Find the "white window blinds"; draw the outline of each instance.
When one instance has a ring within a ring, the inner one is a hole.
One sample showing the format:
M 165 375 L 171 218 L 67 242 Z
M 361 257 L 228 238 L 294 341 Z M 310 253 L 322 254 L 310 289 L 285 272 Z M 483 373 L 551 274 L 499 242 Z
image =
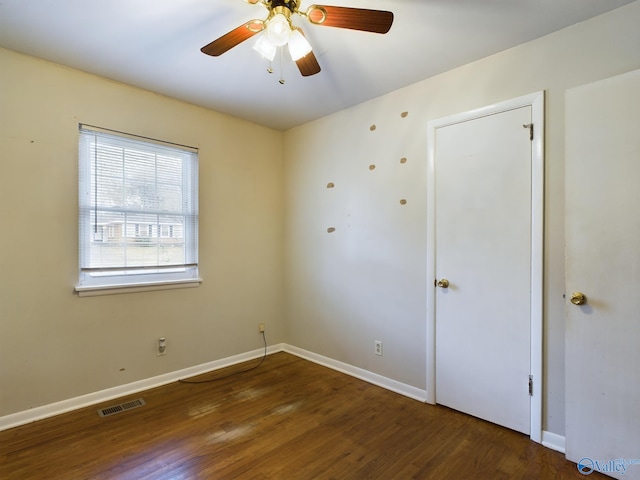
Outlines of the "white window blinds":
M 79 209 L 80 279 L 77 289 L 95 286 L 125 286 L 164 282 L 178 282 L 198 278 L 198 158 L 196 149 L 110 132 L 80 125 L 79 154 Z

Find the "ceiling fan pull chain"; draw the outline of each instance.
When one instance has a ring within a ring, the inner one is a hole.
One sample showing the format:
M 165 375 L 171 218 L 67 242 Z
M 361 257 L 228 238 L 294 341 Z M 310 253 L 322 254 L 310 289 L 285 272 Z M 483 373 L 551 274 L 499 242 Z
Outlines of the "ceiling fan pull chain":
M 279 82 L 282 86 L 283 85 L 285 84 L 284 73 L 283 74 L 284 69 L 283 46 L 279 47 L 280 53 L 280 77 Z

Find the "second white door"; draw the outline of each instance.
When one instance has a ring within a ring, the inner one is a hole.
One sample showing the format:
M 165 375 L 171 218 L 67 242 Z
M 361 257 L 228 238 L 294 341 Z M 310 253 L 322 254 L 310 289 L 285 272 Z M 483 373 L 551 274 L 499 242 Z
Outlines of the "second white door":
M 638 344 L 640 336 L 640 217 L 638 213 L 640 166 L 640 70 L 568 90 L 566 97 L 566 283 L 567 287 L 566 332 L 566 458 L 578 463 L 580 471 L 586 475 L 596 470 L 616 478 L 640 479 L 640 352 Z

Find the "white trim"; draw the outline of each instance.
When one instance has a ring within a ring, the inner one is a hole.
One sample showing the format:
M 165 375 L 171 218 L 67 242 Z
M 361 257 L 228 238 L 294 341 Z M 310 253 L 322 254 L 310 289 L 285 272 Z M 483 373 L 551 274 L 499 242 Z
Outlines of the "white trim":
M 542 431 L 542 445 L 548 448 L 559 452 L 565 454 L 565 437 L 551 432 L 546 431 Z
M 296 347 L 285 344 L 284 351 L 309 361 L 332 369 L 386 389 L 405 396 L 422 402 L 426 402 L 426 390 L 420 389 L 351 365 Z
M 534 139 L 532 143 L 532 158 L 531 279 L 531 346 L 530 373 L 533 377 L 534 385 L 530 411 L 530 439 L 538 443 L 542 442 L 542 394 L 543 386 L 542 363 L 543 327 L 543 266 L 544 224 L 544 91 L 538 92 L 466 112 L 427 122 L 428 159 L 427 174 L 427 285 L 432 285 L 435 275 L 435 130 L 445 126 L 527 106 L 532 106 L 532 121 L 534 125 Z M 435 287 L 427 289 L 427 326 L 426 330 L 427 354 L 426 372 L 427 376 L 427 403 L 436 404 L 435 379 L 436 366 L 435 327 Z
M 534 126 L 534 138 L 532 144 L 532 215 L 531 219 L 532 231 L 531 256 L 531 294 L 530 299 L 531 317 L 531 362 L 530 366 L 533 379 L 533 394 L 531 398 L 531 420 L 530 439 L 540 444 L 542 440 L 542 421 L 543 363 L 543 302 L 544 291 L 543 287 L 544 277 L 544 151 L 545 124 L 544 120 L 545 100 L 544 91 L 529 96 L 532 108 L 532 122 Z
M 190 279 L 141 283 L 126 285 L 128 284 L 106 285 L 76 286 L 75 290 L 80 297 L 91 296 L 98 296 L 116 294 L 144 292 L 150 291 L 199 287 L 203 280 L 199 277 L 194 279 Z
M 136 141 L 143 141 L 146 143 L 151 143 L 165 147 L 183 150 L 193 153 L 198 153 L 200 148 L 172 142 L 156 139 L 140 135 L 120 131 L 103 127 L 79 123 L 78 126 L 79 130 L 85 130 L 91 132 L 101 133 L 122 138 L 122 137 Z
M 154 388 L 178 381 L 178 380 L 210 372 L 260 357 L 264 354 L 264 347 L 256 350 L 176 371 L 84 395 L 0 417 L 0 431 L 26 424 L 43 419 L 93 405 Z M 283 344 L 277 344 L 267 348 L 267 354 L 273 354 L 283 350 Z

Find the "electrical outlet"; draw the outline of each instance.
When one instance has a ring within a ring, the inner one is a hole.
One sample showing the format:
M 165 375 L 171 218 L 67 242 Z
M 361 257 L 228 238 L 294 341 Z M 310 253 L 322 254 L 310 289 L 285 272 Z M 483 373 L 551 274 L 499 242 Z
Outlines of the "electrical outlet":
M 375 342 L 374 340 L 374 350 L 376 355 L 381 356 L 383 355 L 383 345 L 382 341 L 380 341 L 376 340 Z
M 157 353 L 156 351 L 157 356 L 161 356 L 166 355 L 167 351 L 167 342 L 165 337 L 161 337 L 158 339 L 157 346 Z
M 265 324 L 263 323 L 259 323 L 259 332 L 261 333 L 265 332 Z

